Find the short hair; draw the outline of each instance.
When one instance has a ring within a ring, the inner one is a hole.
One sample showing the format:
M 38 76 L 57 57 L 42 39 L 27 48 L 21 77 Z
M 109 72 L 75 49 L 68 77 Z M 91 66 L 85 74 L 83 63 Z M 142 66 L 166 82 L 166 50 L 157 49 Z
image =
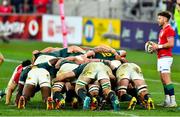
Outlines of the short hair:
M 168 22 L 171 17 L 171 13 L 167 11 L 161 11 L 163 12 L 159 12 L 158 15 L 159 16 L 163 16 L 167 18 L 168 20 Z
M 29 60 L 25 60 L 21 63 L 23 68 L 24 67 L 25 67 L 31 64 L 31 61 Z

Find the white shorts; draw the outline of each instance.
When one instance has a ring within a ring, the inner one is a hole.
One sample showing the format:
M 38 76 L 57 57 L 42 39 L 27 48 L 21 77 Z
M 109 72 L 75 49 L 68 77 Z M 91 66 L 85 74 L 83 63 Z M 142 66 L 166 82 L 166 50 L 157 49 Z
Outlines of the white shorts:
M 66 73 L 72 71 L 78 67 L 79 65 L 71 63 L 66 63 L 62 65 L 57 73 L 57 75 L 60 74 Z M 76 83 L 77 78 L 75 78 L 70 82 L 72 83 Z
M 125 63 L 121 65 L 116 72 L 116 76 L 118 81 L 122 80 L 122 79 L 137 80 L 144 80 L 144 78 L 140 67 L 137 65 L 133 63 Z
M 161 57 L 163 58 L 159 58 L 157 62 L 157 70 L 162 73 L 170 73 L 171 71 L 171 66 L 173 62 L 173 58 L 171 57 Z
M 66 63 L 62 65 L 59 70 L 58 73 L 64 73 L 69 72 L 73 70 L 79 66 L 79 65 L 71 63 Z
M 41 55 L 35 60 L 34 65 L 36 65 L 42 63 L 47 62 L 52 59 L 56 58 L 56 57 L 48 55 Z
M 36 85 L 34 86 L 40 85 L 40 87 L 51 87 L 50 82 L 50 76 L 49 72 L 45 69 L 41 68 L 32 68 L 29 72 L 27 77 L 26 82 L 25 84 Z
M 106 67 L 103 63 L 99 62 L 92 62 L 88 64 L 83 70 L 79 77 L 86 77 L 92 79 L 100 80 L 105 79 L 109 79 L 109 77 L 108 72 Z

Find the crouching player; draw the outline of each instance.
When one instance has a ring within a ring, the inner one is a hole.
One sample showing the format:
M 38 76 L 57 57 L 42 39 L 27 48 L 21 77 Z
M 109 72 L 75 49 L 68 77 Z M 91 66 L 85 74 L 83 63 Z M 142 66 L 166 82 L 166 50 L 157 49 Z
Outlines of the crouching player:
M 18 108 L 20 109 L 24 109 L 26 105 L 26 103 L 34 94 L 37 87 L 40 86 L 40 88 L 42 96 L 43 102 L 46 103 L 51 94 L 51 78 L 55 77 L 57 70 L 53 67 L 55 63 L 56 63 L 58 59 L 53 59 L 49 61 L 48 62 L 39 64 L 31 67 L 31 70 L 28 72 L 27 77 L 24 88 L 23 89 L 22 95 L 19 100 L 18 104 Z
M 7 86 L 6 93 L 6 103 L 4 104 L 9 104 L 11 99 L 12 94 L 16 88 L 17 87 L 21 72 L 28 66 L 32 63 L 31 62 L 30 60 L 26 60 L 24 61 L 19 65 L 16 67 L 10 80 Z
M 72 104 L 71 102 L 72 106 L 73 108 L 74 106 L 72 105 L 76 105 L 77 104 L 77 97 L 76 100 L 73 94 L 75 94 L 74 89 L 72 84 L 74 84 L 74 82 L 76 79 L 77 78 L 73 78 L 70 80 L 64 81 L 64 80 L 56 82 L 54 82 L 52 87 L 53 95 L 53 99 L 55 103 L 55 109 L 60 109 L 65 107 L 65 101 L 64 97 L 62 93 L 64 93 L 66 90 L 67 97 L 66 95 L 66 99 L 67 101 L 76 102 L 76 104 L 74 103 Z M 56 64 L 57 67 L 58 65 L 59 70 L 56 75 L 57 78 L 64 76 L 65 74 L 73 70 L 79 66 L 79 65 L 76 64 L 76 63 L 69 61 L 65 59 L 60 59 Z
M 121 108 L 120 107 L 119 102 L 114 91 L 111 90 L 111 85 L 109 76 L 107 68 L 102 62 L 90 62 L 90 63 L 82 65 L 81 65 L 73 71 L 76 75 L 80 72 L 82 72 L 79 76 L 77 81 L 76 84 L 75 89 L 77 94 L 83 101 L 83 108 L 84 110 L 88 110 L 90 107 L 91 98 L 88 95 L 87 97 L 87 93 L 86 86 L 92 82 L 98 80 L 102 88 L 104 97 L 107 99 L 111 99 L 110 100 L 114 110 L 117 111 Z
M 143 75 L 140 67 L 137 65 L 133 63 L 125 63 L 120 66 L 119 67 L 116 72 L 117 82 L 117 89 L 118 97 L 122 100 L 130 100 L 128 107 L 128 109 L 134 109 L 137 101 L 135 97 L 130 97 L 127 93 L 127 89 L 128 85 L 131 80 L 134 82 L 135 86 L 136 87 L 138 92 L 138 96 L 140 97 L 140 100 L 146 109 L 147 108 L 148 110 L 153 109 L 154 109 L 154 104 L 152 99 L 149 93 L 148 92 L 147 86 L 143 77 Z

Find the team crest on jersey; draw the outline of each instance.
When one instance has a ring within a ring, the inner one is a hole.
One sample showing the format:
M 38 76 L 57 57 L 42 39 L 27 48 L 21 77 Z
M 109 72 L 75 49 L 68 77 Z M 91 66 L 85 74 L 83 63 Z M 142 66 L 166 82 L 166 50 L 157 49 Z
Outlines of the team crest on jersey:
M 31 80 L 33 78 L 29 77 L 28 76 L 27 80 Z
M 125 75 L 124 74 L 120 74 L 121 77 Z

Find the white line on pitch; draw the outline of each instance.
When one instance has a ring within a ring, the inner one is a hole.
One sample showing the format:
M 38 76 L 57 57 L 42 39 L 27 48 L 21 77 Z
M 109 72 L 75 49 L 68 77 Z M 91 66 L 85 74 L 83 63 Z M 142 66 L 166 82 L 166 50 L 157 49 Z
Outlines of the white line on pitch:
M 156 80 L 148 79 L 145 78 L 145 81 L 156 82 L 162 83 L 161 82 L 160 80 Z M 173 84 L 178 85 L 180 85 L 180 83 L 174 82 L 173 83 Z
M 5 62 L 16 63 L 21 63 L 23 61 L 12 59 L 5 59 Z

